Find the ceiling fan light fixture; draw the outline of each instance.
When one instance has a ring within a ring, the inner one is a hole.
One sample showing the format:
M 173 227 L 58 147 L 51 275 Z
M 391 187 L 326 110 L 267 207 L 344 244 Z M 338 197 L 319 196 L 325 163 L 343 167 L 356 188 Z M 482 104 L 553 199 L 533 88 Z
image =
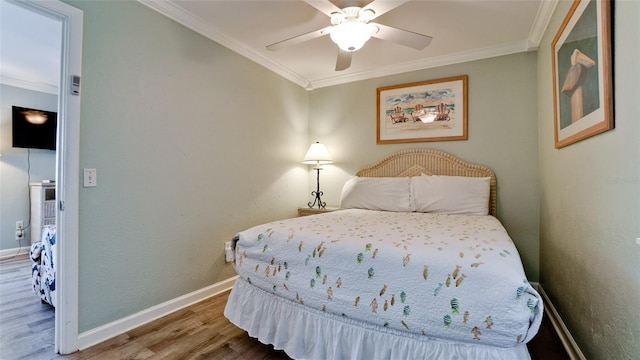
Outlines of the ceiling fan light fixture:
M 32 124 L 39 125 L 41 125 L 48 121 L 48 115 L 41 111 L 33 110 L 29 110 L 31 111 L 24 111 L 23 114 L 28 122 Z
M 375 17 L 375 11 L 371 9 L 367 8 L 363 9 L 361 9 L 358 13 L 358 17 L 363 21 L 367 22 Z
M 347 20 L 335 26 L 331 29 L 330 36 L 331 40 L 339 46 L 343 51 L 353 52 L 359 50 L 371 37 L 375 30 L 375 26 L 356 20 Z

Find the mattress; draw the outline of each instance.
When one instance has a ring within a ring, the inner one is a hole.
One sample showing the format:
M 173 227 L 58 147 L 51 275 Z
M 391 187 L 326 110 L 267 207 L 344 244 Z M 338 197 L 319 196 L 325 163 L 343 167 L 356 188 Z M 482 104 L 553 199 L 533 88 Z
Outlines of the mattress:
M 235 286 L 250 287 L 256 296 L 271 296 L 311 314 L 325 315 L 332 322 L 364 326 L 368 330 L 427 341 L 431 340 L 501 348 L 520 348 L 534 336 L 539 328 L 543 312 L 542 299 L 526 278 L 518 252 L 502 224 L 494 216 L 481 216 L 347 209 L 324 214 L 288 219 L 256 226 L 237 235 L 235 268 L 240 278 Z

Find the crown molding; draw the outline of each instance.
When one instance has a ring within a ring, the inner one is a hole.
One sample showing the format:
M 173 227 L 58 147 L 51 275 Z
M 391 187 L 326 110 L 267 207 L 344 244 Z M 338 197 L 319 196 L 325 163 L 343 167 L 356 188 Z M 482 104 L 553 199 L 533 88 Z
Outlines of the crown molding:
M 55 85 L 18 79 L 7 75 L 2 75 L 0 78 L 0 84 L 21 88 L 28 90 L 58 95 L 58 86 Z
M 528 42 L 529 40 L 529 46 L 527 51 L 537 50 L 547 28 L 554 11 L 559 1 L 560 0 L 550 0 L 546 1 L 542 1 L 530 32 Z
M 261 65 L 283 77 L 302 87 L 306 87 L 309 83 L 307 79 L 300 75 L 267 58 L 246 46 L 232 39 L 215 27 L 207 23 L 187 12 L 169 0 L 137 0 L 138 2 L 160 13 L 186 27 L 241 55 Z
M 314 89 L 390 75 L 477 60 L 522 52 L 533 51 L 537 50 L 555 8 L 559 0 L 546 0 L 541 2 L 537 15 L 527 40 L 491 47 L 477 49 L 449 55 L 408 62 L 361 72 L 353 73 L 312 80 L 308 79 L 276 62 L 269 59 L 241 43 L 234 40 L 213 26 L 185 11 L 170 0 L 136 0 L 144 5 L 235 52 L 259 64 L 294 83 L 310 91 Z
M 311 82 L 314 89 L 374 78 L 427 69 L 437 67 L 479 60 L 528 51 L 527 48 L 528 41 L 519 41 L 513 43 L 505 44 L 498 46 L 482 48 L 472 50 L 444 56 L 428 58 L 380 68 L 372 70 L 355 73 L 348 75 L 316 80 Z

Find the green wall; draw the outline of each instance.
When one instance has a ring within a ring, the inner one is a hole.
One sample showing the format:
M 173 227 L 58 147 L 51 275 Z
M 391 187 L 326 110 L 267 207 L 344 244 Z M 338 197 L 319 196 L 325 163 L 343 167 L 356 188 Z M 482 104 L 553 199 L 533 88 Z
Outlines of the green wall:
M 541 283 L 587 359 L 640 359 L 640 275 L 640 246 L 637 242 L 640 235 L 640 108 L 638 101 L 640 47 L 637 39 L 640 19 L 640 1 L 616 1 L 613 20 L 614 86 L 615 129 L 560 149 L 554 149 L 551 43 L 572 2 L 562 1 L 558 5 L 538 51 L 538 110 L 541 226 L 540 231 L 540 261 Z
M 518 248 L 530 280 L 538 280 L 539 274 L 539 226 L 537 148 L 537 130 L 536 53 L 518 54 L 406 73 L 315 90 L 310 95 L 309 120 L 311 139 L 325 142 L 336 163 L 325 167 L 322 174 L 321 182 L 326 201 L 331 205 L 338 205 L 343 184 L 358 168 L 376 161 L 394 151 L 411 148 L 433 148 L 446 151 L 467 161 L 489 165 L 496 173 L 498 184 L 498 217 L 503 223 Z M 432 142 L 376 145 L 376 89 L 380 87 L 449 77 L 468 74 L 468 141 Z M 311 186 L 316 186 L 314 177 Z
M 12 105 L 56 112 L 58 99 L 57 95 L 1 84 L 0 89 L 0 155 L 0 207 L 0 253 L 6 256 L 11 256 L 17 253 L 20 247 L 24 248 L 21 253 L 28 252 L 31 242 L 30 229 L 27 229 L 25 238 L 19 243 L 15 239 L 15 221 L 23 221 L 25 226 L 29 226 L 29 183 L 41 181 L 45 179 L 55 179 L 55 168 L 56 152 L 51 150 L 16 148 L 12 148 Z
M 308 168 L 300 163 L 308 146 L 307 103 L 308 95 L 305 90 L 281 77 L 134 1 L 68 1 L 84 12 L 80 157 L 80 168 L 96 168 L 98 187 L 79 189 L 79 332 L 87 331 L 234 276 L 233 266 L 224 263 L 223 244 L 244 228 L 275 219 L 294 216 L 297 207 L 306 201 Z

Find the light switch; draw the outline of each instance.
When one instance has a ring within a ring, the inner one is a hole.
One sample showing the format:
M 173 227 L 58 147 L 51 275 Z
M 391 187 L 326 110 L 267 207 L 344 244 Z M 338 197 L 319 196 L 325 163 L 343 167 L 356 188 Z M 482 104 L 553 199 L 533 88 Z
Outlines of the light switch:
M 84 168 L 83 171 L 83 186 L 86 187 L 96 187 L 97 185 L 97 173 L 96 169 L 90 168 Z

